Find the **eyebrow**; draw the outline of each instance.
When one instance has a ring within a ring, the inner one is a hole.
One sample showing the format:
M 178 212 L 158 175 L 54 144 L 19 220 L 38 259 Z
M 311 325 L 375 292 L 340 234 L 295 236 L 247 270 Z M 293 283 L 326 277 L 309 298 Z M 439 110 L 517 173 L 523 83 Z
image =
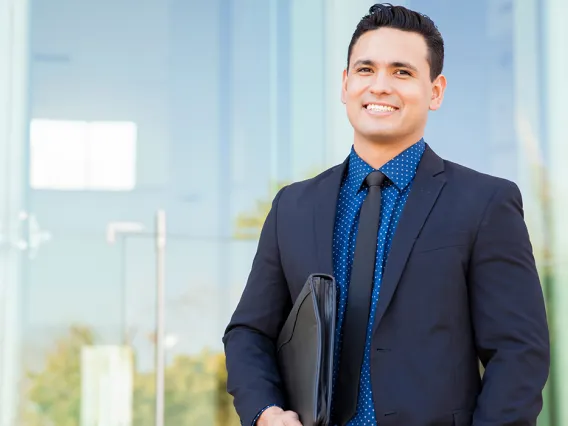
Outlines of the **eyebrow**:
M 407 62 L 397 61 L 388 64 L 389 67 L 394 68 L 405 68 L 418 72 L 418 69 L 414 66 Z M 369 66 L 377 67 L 375 62 L 369 59 L 360 59 L 362 60 L 358 60 L 353 64 L 353 68 L 364 65 Z

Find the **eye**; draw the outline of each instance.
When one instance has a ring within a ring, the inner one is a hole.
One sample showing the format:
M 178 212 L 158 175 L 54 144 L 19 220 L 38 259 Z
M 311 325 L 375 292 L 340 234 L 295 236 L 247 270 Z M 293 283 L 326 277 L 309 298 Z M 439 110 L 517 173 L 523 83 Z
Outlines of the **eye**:
M 362 73 L 371 73 L 372 71 L 372 69 L 368 67 L 362 67 L 357 70 L 357 72 Z
M 407 76 L 411 76 L 411 73 L 410 72 L 405 70 L 400 69 L 395 71 L 395 74 Z

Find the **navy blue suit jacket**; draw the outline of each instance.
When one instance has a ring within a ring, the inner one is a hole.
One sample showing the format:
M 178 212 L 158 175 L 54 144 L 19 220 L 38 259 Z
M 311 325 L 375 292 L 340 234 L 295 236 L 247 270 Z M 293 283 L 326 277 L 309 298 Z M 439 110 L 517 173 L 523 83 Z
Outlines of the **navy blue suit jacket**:
M 542 407 L 542 391 L 549 373 L 549 336 L 543 296 L 523 215 L 521 194 L 517 186 L 506 180 L 482 174 L 442 159 L 427 147 L 419 166 L 410 195 L 401 217 L 387 262 L 377 309 L 372 345 L 372 385 L 377 422 L 382 426 L 470 426 L 533 426 Z M 223 338 L 228 370 L 228 390 L 234 397 L 234 404 L 243 424 L 249 426 L 261 409 L 272 403 L 287 408 L 275 359 L 275 341 L 294 301 L 311 273 L 320 272 L 332 274 L 332 241 L 337 198 L 346 162 L 312 179 L 287 186 L 276 195 L 263 228 L 248 282 Z M 479 359 L 486 369 L 480 378 Z

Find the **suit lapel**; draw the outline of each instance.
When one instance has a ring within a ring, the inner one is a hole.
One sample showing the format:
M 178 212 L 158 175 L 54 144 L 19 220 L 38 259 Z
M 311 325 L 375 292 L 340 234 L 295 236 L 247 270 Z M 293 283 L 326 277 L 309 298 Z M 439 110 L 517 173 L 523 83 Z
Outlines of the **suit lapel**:
M 373 331 L 376 331 L 381 320 L 393 297 L 415 241 L 419 234 L 446 181 L 445 177 L 443 160 L 438 156 L 427 146 L 420 163 L 408 198 L 395 232 L 383 276 Z
M 316 188 L 314 200 L 314 219 L 315 239 L 319 272 L 332 275 L 333 273 L 333 260 L 332 256 L 334 227 L 336 215 L 336 207 L 343 176 L 348 163 L 348 157 L 343 163 L 331 169 L 328 175 L 321 180 Z

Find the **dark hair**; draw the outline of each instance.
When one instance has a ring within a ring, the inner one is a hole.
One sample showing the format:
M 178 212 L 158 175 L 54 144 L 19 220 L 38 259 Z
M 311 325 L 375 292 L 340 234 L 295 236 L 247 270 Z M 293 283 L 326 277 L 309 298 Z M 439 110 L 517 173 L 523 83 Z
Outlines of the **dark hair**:
M 427 60 L 430 66 L 430 76 L 432 81 L 442 73 L 444 58 L 444 43 L 440 32 L 432 20 L 427 16 L 401 6 L 394 6 L 388 3 L 373 5 L 369 10 L 369 14 L 362 18 L 354 31 L 348 50 L 347 65 L 348 70 L 353 47 L 361 36 L 369 31 L 378 29 L 384 27 L 417 33 L 423 36 L 426 42 L 429 52 Z

